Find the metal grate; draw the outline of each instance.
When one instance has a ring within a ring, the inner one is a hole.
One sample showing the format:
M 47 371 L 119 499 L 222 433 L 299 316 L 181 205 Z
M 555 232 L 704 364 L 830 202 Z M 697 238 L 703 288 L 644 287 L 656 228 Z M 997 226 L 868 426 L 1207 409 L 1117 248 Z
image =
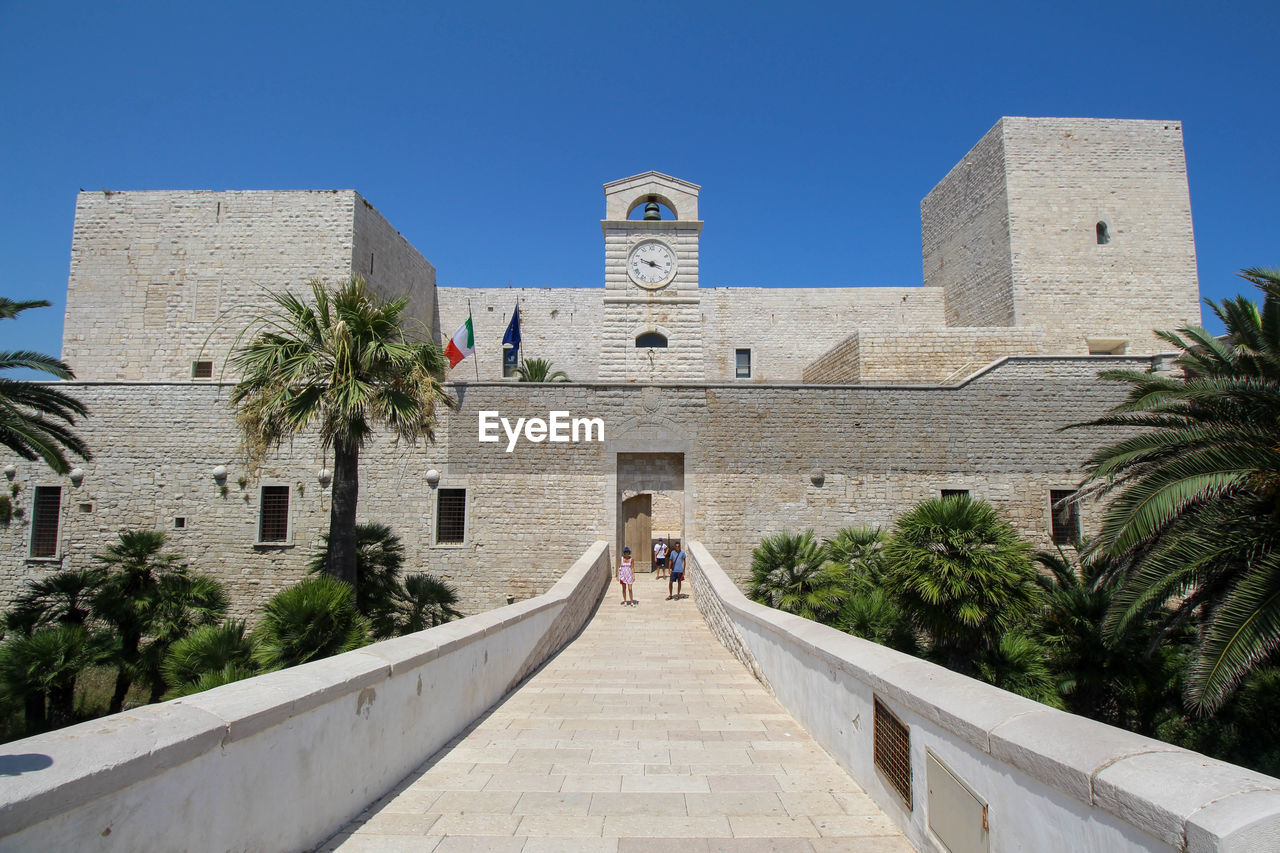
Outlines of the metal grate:
M 61 487 L 47 487 L 37 486 L 34 491 L 30 553 L 32 557 L 43 558 L 55 557 L 57 553 Z
M 208 379 L 212 378 L 213 372 L 213 365 L 212 361 L 196 361 L 192 363 L 192 379 Z
M 1071 500 L 1076 494 L 1071 490 L 1050 490 L 1050 496 L 1052 515 L 1052 534 L 1053 542 L 1058 545 L 1069 545 L 1082 540 L 1082 536 L 1079 509 L 1079 505 Z
M 262 486 L 261 493 L 259 531 L 259 542 L 266 543 L 287 541 L 289 513 L 289 486 Z
M 465 520 L 466 490 L 454 488 L 450 489 L 442 488 L 438 490 L 436 544 L 462 544 L 465 540 Z
M 874 701 L 874 763 L 884 774 L 889 783 L 904 799 L 908 810 L 913 810 L 911 761 L 910 756 L 910 729 L 896 717 L 877 697 Z

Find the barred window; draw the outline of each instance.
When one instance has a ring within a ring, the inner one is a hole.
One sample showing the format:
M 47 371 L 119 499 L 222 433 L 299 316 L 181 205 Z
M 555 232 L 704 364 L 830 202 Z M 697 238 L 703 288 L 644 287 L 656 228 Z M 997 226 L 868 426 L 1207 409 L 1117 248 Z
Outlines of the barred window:
M 192 379 L 211 379 L 213 375 L 213 361 L 192 361 Z
M 34 490 L 33 511 L 30 546 L 30 556 L 38 558 L 51 558 L 57 556 L 60 512 L 61 487 L 36 486 Z
M 636 348 L 668 348 L 668 340 L 662 333 L 655 331 L 649 331 L 636 336 L 635 343 Z
M 1070 500 L 1076 493 L 1072 490 L 1050 490 L 1050 497 L 1052 516 L 1052 534 L 1053 542 L 1058 545 L 1070 545 L 1083 539 L 1078 504 Z
M 943 499 L 951 497 L 964 497 L 966 498 L 970 496 L 970 491 L 967 489 L 941 489 L 941 496 Z
M 465 539 L 465 522 L 466 490 L 455 488 L 439 488 L 437 496 L 437 511 L 436 540 L 437 544 L 462 544 Z
M 259 543 L 279 543 L 288 541 L 289 523 L 289 486 L 262 486 L 260 494 L 260 512 L 258 538 Z

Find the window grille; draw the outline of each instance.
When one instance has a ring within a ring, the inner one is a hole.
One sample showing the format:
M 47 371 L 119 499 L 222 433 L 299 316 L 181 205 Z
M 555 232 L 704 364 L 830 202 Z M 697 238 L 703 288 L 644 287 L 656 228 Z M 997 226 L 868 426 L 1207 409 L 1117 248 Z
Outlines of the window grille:
M 941 497 L 944 499 L 951 497 L 964 497 L 966 498 L 970 496 L 970 490 L 966 489 L 941 489 Z
M 908 811 L 913 809 L 911 762 L 910 755 L 910 729 L 903 723 L 876 697 L 874 701 L 874 763 L 884 774 L 888 782 L 904 798 Z
M 288 541 L 289 515 L 289 486 L 262 486 L 260 497 L 259 542 L 264 543 L 276 543 Z
M 437 517 L 436 540 L 437 544 L 462 544 L 465 540 L 465 523 L 466 489 L 458 489 L 440 488 L 437 497 Z
M 213 374 L 213 361 L 196 361 L 192 363 L 192 379 L 211 379 Z
M 1052 534 L 1053 542 L 1058 545 L 1070 545 L 1083 539 L 1078 504 L 1070 500 L 1076 493 L 1072 490 L 1050 490 L 1050 497 L 1052 516 Z
M 36 486 L 34 490 L 30 556 L 38 558 L 51 558 L 57 556 L 60 513 L 61 487 Z

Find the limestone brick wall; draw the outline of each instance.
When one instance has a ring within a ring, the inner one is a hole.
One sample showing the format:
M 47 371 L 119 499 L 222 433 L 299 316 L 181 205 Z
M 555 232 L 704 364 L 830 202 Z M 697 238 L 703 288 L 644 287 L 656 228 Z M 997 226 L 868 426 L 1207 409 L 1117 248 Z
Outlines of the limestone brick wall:
M 213 360 L 218 372 L 237 334 L 263 304 L 266 291 L 301 290 L 312 277 L 337 281 L 352 273 L 354 191 L 274 192 L 149 191 L 145 192 L 81 192 L 77 198 L 62 352 L 81 380 L 190 381 L 194 359 Z
M 481 380 L 500 380 L 502 376 L 502 340 L 514 306 L 520 304 L 524 357 L 550 359 L 556 369 L 564 370 L 572 381 L 593 381 L 597 379 L 604 290 L 599 288 L 478 288 L 440 287 L 438 291 L 440 340 L 446 342 L 467 317 L 469 300 L 476 340 L 476 356 L 465 360 L 447 374 L 449 379 L 464 382 L 475 381 L 477 366 Z
M 1043 353 L 1043 331 L 1037 328 L 1015 327 L 1011 328 L 967 328 L 876 330 L 863 330 L 843 341 L 805 370 L 804 381 L 814 383 L 842 383 L 947 384 L 957 381 L 1000 358 L 1011 355 L 1035 355 Z
M 1123 388 L 1094 379 L 1102 366 L 1148 367 L 1150 358 L 1012 358 L 958 387 L 811 387 L 791 385 L 664 385 L 641 390 L 625 383 L 553 385 L 503 382 L 453 385 L 459 408 L 442 414 L 437 443 L 408 448 L 377 437 L 362 452 L 359 519 L 387 523 L 404 539 L 408 571 L 432 571 L 460 589 L 464 611 L 475 612 L 546 591 L 566 566 L 596 540 L 616 541 L 620 454 L 654 453 L 683 455 L 684 538 L 716 543 L 723 567 L 738 580 L 745 576 L 752 549 L 765 534 L 813 527 L 823 537 L 850 523 L 888 525 L 899 513 L 943 488 L 964 488 L 993 503 L 1040 546 L 1050 544 L 1049 489 L 1071 488 L 1081 479 L 1080 465 L 1106 436 L 1099 430 L 1056 432 L 1058 427 L 1101 414 L 1123 398 Z M 236 615 L 249 615 L 270 595 L 303 576 L 305 562 L 328 520 L 329 496 L 315 474 L 332 463 L 305 437 L 287 445 L 252 479 L 238 456 L 238 436 L 222 384 L 69 383 L 67 390 L 83 399 L 94 413 L 79 430 L 95 454 L 79 487 L 11 457 L 25 517 L 0 530 L 0 606 L 7 605 L 26 580 L 59 568 L 84 566 L 125 527 L 163 528 L 194 567 L 221 577 L 232 589 Z M 509 419 L 546 417 L 553 410 L 604 420 L 605 442 L 532 442 L 522 437 L 509 454 L 506 441 L 479 442 L 477 412 L 489 410 Z M 26 559 L 33 485 L 63 487 L 60 560 L 49 562 Z M 261 484 L 290 486 L 292 544 L 255 547 Z M 445 488 L 466 489 L 466 534 L 461 545 L 436 543 L 438 495 Z M 217 465 L 227 466 L 226 495 L 211 474 Z M 1094 530 L 1096 515 L 1086 506 L 1084 528 Z M 437 487 L 426 482 L 432 468 L 441 473 Z
M 409 298 L 405 313 L 412 321 L 405 325 L 410 333 L 417 334 L 426 340 L 439 340 L 435 268 L 367 201 L 357 194 L 353 206 L 353 253 L 350 270 L 365 277 L 371 289 L 385 299 Z
M 1087 352 L 1088 339 L 1125 340 L 1131 352 L 1156 353 L 1167 347 L 1153 335 L 1152 329 L 1173 329 L 1200 321 L 1198 278 L 1181 122 L 1094 119 L 1004 118 L 1003 126 L 1014 294 L 1018 325 L 1044 325 L 1048 352 Z M 1099 246 L 1095 227 L 1100 221 L 1108 224 L 1111 242 Z
M 1016 323 L 1012 284 L 1012 268 L 1009 249 L 1009 220 L 1005 187 L 1005 160 L 1002 123 L 998 122 L 927 195 L 921 203 L 923 276 L 925 284 L 943 288 L 947 326 L 1010 326 Z
M 932 327 L 945 326 L 942 289 L 931 287 L 852 287 L 800 288 L 719 287 L 702 289 L 704 371 L 707 381 L 800 382 L 806 365 L 857 330 Z M 739 347 L 752 350 L 752 379 L 735 380 L 734 353 Z
M 860 332 L 855 332 L 820 356 L 804 368 L 802 375 L 802 382 L 815 384 L 834 383 L 858 384 L 861 380 L 860 341 Z

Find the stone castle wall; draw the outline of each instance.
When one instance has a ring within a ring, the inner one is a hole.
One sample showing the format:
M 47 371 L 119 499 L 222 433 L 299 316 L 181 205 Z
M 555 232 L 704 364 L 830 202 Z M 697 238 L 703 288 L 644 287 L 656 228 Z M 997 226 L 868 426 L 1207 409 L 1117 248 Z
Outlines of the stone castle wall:
M 947 384 L 957 381 L 1000 358 L 1015 355 L 1037 355 L 1043 352 L 1043 330 L 1031 327 L 1006 328 L 882 329 L 861 330 L 840 343 L 804 369 L 803 379 L 806 383 L 897 384 Z
M 314 277 L 334 284 L 357 272 L 365 276 L 373 290 L 386 298 L 410 294 L 409 314 L 430 328 L 434 315 L 434 268 L 354 190 L 336 191 L 235 191 L 81 192 L 77 198 L 62 355 L 83 381 L 190 381 L 194 360 L 213 361 L 215 378 L 220 377 L 228 353 L 247 324 L 270 305 L 268 293 L 303 292 Z
M 1011 326 L 1016 323 L 1009 244 L 1009 220 L 1005 187 L 1005 165 L 1002 123 L 998 122 L 921 202 L 923 278 L 926 285 L 941 287 L 945 294 L 946 326 Z
M 1151 330 L 1177 328 L 1200 321 L 1198 281 L 1181 122 L 1062 118 L 1003 117 L 921 203 L 924 282 L 945 289 L 947 326 L 1042 326 L 1045 352 L 1069 354 L 1109 350 L 1118 345 L 1132 353 L 1158 353 L 1164 346 Z M 1109 242 L 1099 243 L 1098 223 L 1105 223 Z
M 619 493 L 629 488 L 618 453 L 683 453 L 684 537 L 715 543 L 727 571 L 741 579 L 748 569 L 751 549 L 766 534 L 811 527 L 825 537 L 846 524 L 889 525 L 898 514 L 942 488 L 963 488 L 991 502 L 1040 546 L 1050 542 L 1050 488 L 1071 488 L 1081 479 L 1080 465 L 1103 437 L 1097 429 L 1056 433 L 1057 427 L 1095 416 L 1121 400 L 1123 389 L 1093 379 L 1101 365 L 1147 367 L 1151 360 L 1014 358 L 958 387 L 838 388 L 759 385 L 663 386 L 641 390 L 629 385 L 497 383 L 452 385 L 460 407 L 442 416 L 437 444 L 405 447 L 377 438 L 362 452 L 360 519 L 388 523 L 405 541 L 408 571 L 431 571 L 459 587 L 467 613 L 543 592 L 591 541 L 616 537 Z M 83 567 L 125 528 L 163 529 L 195 568 L 214 573 L 231 587 L 237 615 L 247 615 L 274 592 L 298 579 L 328 520 L 329 493 L 316 479 L 319 468 L 332 466 L 308 438 L 289 443 L 253 478 L 240 460 L 238 434 L 225 402 L 229 386 L 209 383 L 69 383 L 66 387 L 94 412 L 79 430 L 96 455 L 79 486 L 22 460 L 13 460 L 24 516 L 0 531 L 0 606 L 8 605 L 25 580 L 65 567 Z M 606 442 L 556 443 L 480 443 L 476 415 L 484 409 L 515 419 L 547 416 L 552 409 L 604 419 Z M 63 487 L 60 560 L 27 560 L 31 495 L 35 484 Z M 261 484 L 290 486 L 292 538 L 289 545 L 255 546 Z M 467 533 L 462 546 L 435 543 L 436 504 L 443 488 L 466 488 Z M 227 467 L 226 495 L 211 473 L 219 464 Z M 425 479 L 431 468 L 442 475 L 435 489 Z M 1094 525 L 1086 506 L 1086 531 Z
M 1018 325 L 1044 325 L 1046 349 L 1053 352 L 1083 352 L 1089 339 L 1127 340 L 1131 352 L 1158 352 L 1168 346 L 1153 335 L 1152 329 L 1173 329 L 1200 322 L 1198 278 L 1181 122 L 1089 119 L 1004 118 L 1004 131 L 1013 279 Z M 1100 221 L 1108 224 L 1111 242 L 1099 246 L 1095 227 Z

